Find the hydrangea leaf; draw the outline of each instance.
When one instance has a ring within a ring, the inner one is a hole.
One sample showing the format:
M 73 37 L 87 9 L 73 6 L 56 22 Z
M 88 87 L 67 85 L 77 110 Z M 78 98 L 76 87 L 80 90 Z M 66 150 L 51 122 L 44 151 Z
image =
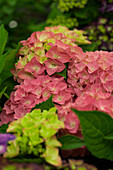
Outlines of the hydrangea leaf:
M 9 54 L 8 52 L 8 55 L 6 57 L 4 67 L 1 73 L 0 74 L 0 84 L 4 83 L 2 82 L 4 81 L 13 75 L 11 73 L 10 71 L 13 66 L 14 66 L 15 61 L 15 57 L 19 49 L 19 44 L 17 48 L 17 49 L 12 50 Z
M 112 153 L 113 147 L 113 141 L 111 140 L 106 139 L 106 135 L 107 136 L 112 133 L 113 133 L 113 119 L 108 115 L 99 111 L 80 111 L 73 109 L 72 109 L 78 117 L 80 121 L 84 138 L 85 142 L 86 145 L 89 151 L 95 156 L 99 158 L 103 158 L 111 160 L 112 158 L 113 160 L 113 151 Z
M 80 45 L 80 46 L 83 50 L 84 52 L 89 51 L 94 51 L 98 49 L 98 44 L 96 42 L 92 42 L 91 44 Z
M 4 68 L 5 62 L 5 60 L 7 56 L 10 52 L 9 50 L 8 52 L 3 55 L 0 56 L 0 74 Z
M 104 137 L 106 138 L 104 139 L 113 140 L 113 132 L 111 133 Z
M 84 140 L 75 136 L 70 135 L 66 135 L 61 137 L 60 136 L 59 141 L 60 141 L 62 145 L 61 149 L 66 149 L 66 150 L 70 149 L 74 149 L 79 148 L 83 146 L 85 146 L 85 144 Z
M 37 105 L 37 103 L 35 106 L 32 110 L 40 108 L 42 112 L 44 110 L 48 110 L 53 107 L 54 107 L 54 105 L 52 99 L 52 95 L 49 99 Z
M 62 76 L 66 79 L 67 77 L 67 68 L 64 69 L 64 70 L 58 73 L 55 73 Z
M 5 92 L 7 88 L 7 87 L 8 86 L 4 87 L 0 93 L 0 100 L 1 98 Z
M 1 25 L 0 28 L 0 57 L 2 55 L 7 41 L 8 35 L 8 33 L 5 29 L 3 25 Z
M 6 133 L 7 127 L 8 129 L 8 124 L 3 124 L 0 128 L 0 133 Z

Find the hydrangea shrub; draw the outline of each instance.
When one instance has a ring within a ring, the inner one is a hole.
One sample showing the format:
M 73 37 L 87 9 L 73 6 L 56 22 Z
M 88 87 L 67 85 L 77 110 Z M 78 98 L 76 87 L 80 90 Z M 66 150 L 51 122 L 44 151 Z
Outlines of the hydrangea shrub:
M 113 72 L 113 52 L 102 51 L 88 52 L 84 52 L 76 43 L 84 41 L 84 43 L 90 43 L 85 39 L 87 38 L 82 36 L 81 31 L 76 30 L 70 31 L 65 27 L 59 26 L 53 27 L 46 27 L 44 31 L 40 32 L 36 32 L 32 34 L 30 38 L 21 42 L 23 46 L 19 51 L 18 55 L 19 59 L 12 71 L 14 75 L 14 79 L 18 81 L 20 84 L 16 86 L 13 92 L 11 93 L 10 98 L 5 104 L 5 105 L 0 116 L 1 121 L 0 124 L 8 123 L 10 121 L 23 117 L 26 113 L 30 112 L 33 107 L 37 104 L 41 103 L 47 100 L 52 94 L 52 99 L 57 109 L 59 119 L 63 121 L 65 125 L 65 129 L 69 132 L 77 135 L 80 130 L 80 124 L 78 118 L 71 109 L 71 107 L 80 110 L 98 110 L 106 112 L 112 116 L 113 112 L 112 98 L 113 78 L 112 76 Z
M 10 99 L 6 103 L 0 116 L 1 120 L 1 124 L 6 123 L 15 119 L 21 118 L 22 116 L 31 111 L 32 107 L 48 99 L 52 94 L 53 101 L 56 105 L 56 107 L 64 105 L 70 101 L 72 101 L 73 89 L 69 88 L 65 80 L 66 78 L 66 71 L 68 63 L 79 53 L 83 50 L 75 44 L 78 43 L 91 43 L 85 39 L 87 38 L 83 36 L 83 32 L 75 29 L 70 32 L 68 28 L 61 26 L 56 26 L 54 27 L 46 27 L 44 31 L 40 32 L 36 32 L 31 35 L 32 36 L 25 41 L 22 41 L 23 47 L 19 51 L 18 55 L 19 59 L 15 66 L 15 68 L 11 70 L 14 75 L 14 79 L 21 83 L 16 86 L 14 91 L 11 94 Z M 77 124 L 75 130 L 76 131 L 79 124 L 76 115 L 72 114 L 72 117 L 77 120 Z
M 7 131 L 15 134 L 16 138 L 14 141 L 10 142 L 8 147 L 7 148 L 7 152 L 3 155 L 6 157 L 12 158 L 18 155 L 30 155 L 32 154 L 37 157 L 41 157 L 43 158 L 49 163 L 56 166 L 60 166 L 61 164 L 61 159 L 58 152 L 59 152 L 57 147 L 61 147 L 61 145 L 59 141 L 57 139 L 55 135 L 58 131 L 59 129 L 64 128 L 64 125 L 62 121 L 58 120 L 58 116 L 56 113 L 56 108 L 54 107 L 50 109 L 49 110 L 49 111 L 44 110 L 42 113 L 40 109 L 36 109 L 32 111 L 33 112 L 27 114 L 23 117 L 9 124 Z

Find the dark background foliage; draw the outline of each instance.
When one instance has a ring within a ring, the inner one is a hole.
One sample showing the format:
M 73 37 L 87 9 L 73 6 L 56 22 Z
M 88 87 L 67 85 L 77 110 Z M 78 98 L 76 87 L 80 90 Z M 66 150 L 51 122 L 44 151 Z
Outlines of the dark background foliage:
M 113 1 L 111 0 L 69 0 L 26 0 L 22 1 L 16 0 L 9 0 L 3 1 L 5 0 L 0 0 L 0 24 L 4 24 L 9 33 L 9 38 L 7 46 L 8 50 L 10 48 L 15 48 L 19 40 L 27 39 L 33 31 L 43 30 L 45 26 L 64 25 L 68 27 L 70 29 L 76 28 L 85 30 L 85 34 L 88 35 L 89 39 L 97 43 L 99 49 L 105 50 L 109 50 L 109 51 L 113 50 Z

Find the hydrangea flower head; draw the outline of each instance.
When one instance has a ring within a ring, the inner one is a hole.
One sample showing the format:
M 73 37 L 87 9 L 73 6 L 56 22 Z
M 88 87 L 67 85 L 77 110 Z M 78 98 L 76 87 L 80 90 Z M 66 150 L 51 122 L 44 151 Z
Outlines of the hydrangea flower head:
M 0 125 L 21 118 L 31 111 L 33 107 L 49 99 L 50 96 L 52 96 L 52 101 L 55 105 L 57 109 L 59 119 L 63 121 L 65 125 L 65 129 L 70 133 L 76 134 L 80 128 L 80 124 L 78 119 L 76 115 L 72 113 L 71 107 L 80 110 L 98 110 L 106 112 L 112 116 L 113 116 L 112 92 L 113 86 L 113 52 L 102 51 L 88 52 L 84 52 L 77 44 L 81 42 L 89 43 L 83 35 L 83 32 L 75 29 L 70 31 L 67 27 L 59 26 L 53 27 L 46 27 L 45 30 L 40 32 L 38 31 L 34 33 L 25 41 L 21 41 L 23 47 L 19 51 L 18 55 L 19 59 L 15 65 L 15 69 L 12 69 L 12 73 L 14 74 L 14 79 L 20 83 L 19 85 L 15 86 L 14 90 L 11 94 L 9 100 L 5 104 L 1 114 L 0 115 Z
M 57 147 L 59 147 L 62 145 L 61 144 L 57 139 L 55 135 L 58 131 L 59 129 L 64 128 L 64 125 L 62 121 L 58 120 L 58 116 L 56 113 L 56 108 L 54 107 L 48 110 L 49 111 L 45 110 L 44 109 L 42 113 L 40 109 L 35 109 L 30 113 L 27 114 L 23 117 L 17 120 L 10 123 L 8 128 L 7 131 L 9 132 L 13 132 L 16 136 L 16 140 L 13 141 L 9 143 L 7 152 L 3 155 L 6 157 L 12 158 L 18 155 L 22 155 L 24 154 L 29 155 L 33 154 L 32 155 L 43 158 L 49 163 L 55 166 L 60 166 L 61 164 L 61 159 L 59 155 L 59 151 Z M 8 139 L 13 139 L 13 134 L 12 136 L 8 136 L 7 140 Z M 12 152 L 9 151 L 11 150 Z
M 61 26 L 56 26 L 54 27 L 45 27 L 45 30 L 44 30 L 40 32 L 39 31 L 32 33 L 30 37 L 26 40 L 20 41 L 23 46 L 19 51 L 18 55 L 19 59 L 17 63 L 15 65 L 15 69 L 12 69 L 12 74 L 14 75 L 14 79 L 18 81 L 20 83 L 21 79 L 23 81 L 24 79 L 29 78 L 37 77 L 37 75 L 42 74 L 44 74 L 45 69 L 50 76 L 56 72 L 60 72 L 64 70 L 65 68 L 64 63 L 65 63 L 69 62 L 72 58 L 71 50 L 76 46 L 75 53 L 81 48 L 76 45 L 80 42 L 85 44 L 90 43 L 83 34 L 83 31 L 73 30 L 70 31 L 67 27 Z

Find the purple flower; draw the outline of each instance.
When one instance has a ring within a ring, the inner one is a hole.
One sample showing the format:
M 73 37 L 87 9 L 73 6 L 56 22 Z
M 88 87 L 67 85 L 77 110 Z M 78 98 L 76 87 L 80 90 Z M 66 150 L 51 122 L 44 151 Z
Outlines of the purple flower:
M 16 137 L 12 134 L 2 133 L 0 135 L 0 154 L 4 153 L 6 151 L 7 143 L 8 141 L 16 139 L 14 138 Z

